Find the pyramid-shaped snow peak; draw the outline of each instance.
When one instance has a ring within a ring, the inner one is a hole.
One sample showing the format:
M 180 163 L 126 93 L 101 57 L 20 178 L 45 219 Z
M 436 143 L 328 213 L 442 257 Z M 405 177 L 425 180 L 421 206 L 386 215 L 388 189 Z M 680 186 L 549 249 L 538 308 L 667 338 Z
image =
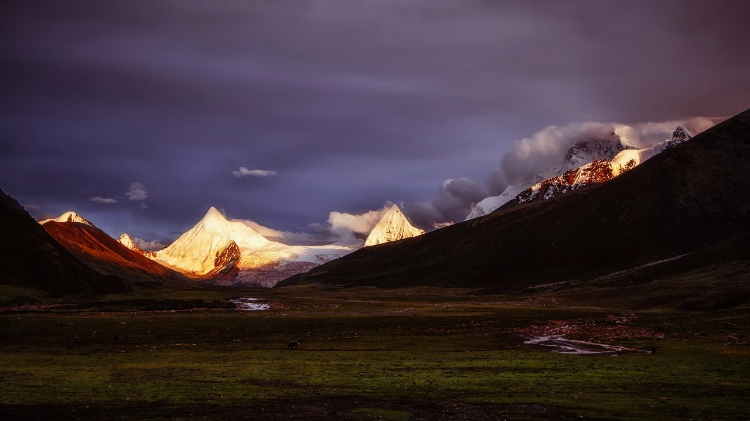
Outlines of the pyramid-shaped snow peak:
M 189 277 L 208 280 L 223 285 L 238 285 L 272 287 L 279 281 L 333 259 L 340 257 L 353 251 L 353 247 L 332 244 L 323 246 L 298 246 L 285 244 L 268 240 L 255 230 L 252 225 L 243 221 L 230 221 L 218 210 L 212 207 L 196 225 L 163 250 L 153 253 L 146 253 L 146 256 L 181 272 Z
M 370 233 L 365 242 L 364 246 L 370 246 L 399 240 L 414 237 L 425 233 L 422 229 L 417 228 L 412 225 L 401 211 L 398 206 L 394 204 L 384 215 Z
M 195 226 L 201 228 L 212 234 L 227 237 L 234 241 L 240 248 L 249 248 L 253 249 L 262 247 L 267 245 L 270 242 L 264 237 L 249 226 L 239 221 L 230 221 L 225 218 L 223 214 L 214 207 L 211 207 L 202 220 Z
M 64 213 L 58 217 L 53 219 L 47 219 L 39 222 L 40 224 L 44 224 L 48 222 L 72 222 L 81 223 L 86 225 L 93 226 L 90 222 L 75 212 L 73 211 L 69 211 Z
M 222 213 L 212 206 L 202 220 L 166 248 L 155 253 L 154 258 L 175 268 L 185 273 L 204 276 L 220 272 L 225 269 L 230 269 L 239 258 L 241 249 L 260 249 L 271 243 L 264 237 L 242 222 L 227 220 Z
M 144 254 L 144 251 L 136 245 L 132 239 L 127 233 L 124 233 L 118 238 L 118 242 L 127 248 L 140 254 Z

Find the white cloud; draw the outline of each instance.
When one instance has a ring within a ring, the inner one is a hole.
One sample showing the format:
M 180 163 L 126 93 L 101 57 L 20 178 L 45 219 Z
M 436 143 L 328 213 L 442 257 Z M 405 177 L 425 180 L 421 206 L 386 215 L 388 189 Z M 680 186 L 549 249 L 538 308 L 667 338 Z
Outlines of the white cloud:
M 573 123 L 563 126 L 549 126 L 530 136 L 516 141 L 508 152 L 502 157 L 499 167 L 494 170 L 488 181 L 491 194 L 500 194 L 508 184 L 529 180 L 535 175 L 562 159 L 573 144 L 588 141 L 608 141 L 614 144 L 621 143 L 640 149 L 649 147 L 669 139 L 677 126 L 685 126 L 693 136 L 716 124 L 721 119 L 697 117 L 689 119 L 661 122 L 647 122 L 631 124 L 590 122 L 582 123 Z
M 105 198 L 98 196 L 94 197 L 92 197 L 88 200 L 101 204 L 108 204 L 117 203 L 116 199 L 110 198 Z
M 262 225 L 252 220 L 236 220 L 250 227 L 269 240 L 289 245 L 321 245 L 333 243 L 339 240 L 337 236 L 333 235 L 329 231 L 319 229 L 319 224 L 311 224 L 310 228 L 314 232 L 296 232 L 276 230 Z
M 252 220 L 236 220 L 252 228 L 267 239 L 289 245 L 321 245 L 334 243 L 353 247 L 361 246 L 363 240 L 379 221 L 392 204 L 388 202 L 382 209 L 370 211 L 359 214 L 353 214 L 342 212 L 330 212 L 328 221 L 324 223 L 314 223 L 309 225 L 306 232 L 296 232 L 276 230 L 262 225 Z
M 154 251 L 161 250 L 167 246 L 159 240 L 154 240 L 148 241 L 138 238 L 132 238 L 133 242 L 141 249 L 145 251 Z
M 341 235 L 348 233 L 352 233 L 364 235 L 368 235 L 375 226 L 391 206 L 390 203 L 379 210 L 375 210 L 359 214 L 354 214 L 338 212 L 334 211 L 329 214 L 328 222 L 332 231 Z
M 257 177 L 272 177 L 277 175 L 277 172 L 273 171 L 256 169 L 250 170 L 245 167 L 240 167 L 237 171 L 233 171 L 232 173 L 234 177 L 238 178 L 246 176 Z
M 130 184 L 129 190 L 125 193 L 131 201 L 141 201 L 145 200 L 148 196 L 148 192 L 143 184 L 138 182 L 134 182 Z
M 439 229 L 444 228 L 450 226 L 454 224 L 454 223 L 449 221 L 447 222 L 439 222 L 433 223 L 433 228 L 435 229 Z
M 509 150 L 500 160 L 500 164 L 489 176 L 486 185 L 465 178 L 445 180 L 432 201 L 414 203 L 411 208 L 412 216 L 417 224 L 424 227 L 432 226 L 436 229 L 444 226 L 446 222 L 463 220 L 477 203 L 489 195 L 498 195 L 510 184 L 531 180 L 537 174 L 561 161 L 573 144 L 591 141 L 625 145 L 639 149 L 646 148 L 671 138 L 673 131 L 679 126 L 683 126 L 694 136 L 724 119 L 697 117 L 689 119 L 660 122 L 647 122 L 630 124 L 590 122 L 569 124 L 562 126 L 549 126 L 527 137 L 515 141 Z
M 482 184 L 466 178 L 446 179 L 439 188 L 438 193 L 431 202 L 417 202 L 411 209 L 414 221 L 418 226 L 439 228 L 445 225 L 443 224 L 463 220 L 477 203 L 487 196 L 487 188 Z

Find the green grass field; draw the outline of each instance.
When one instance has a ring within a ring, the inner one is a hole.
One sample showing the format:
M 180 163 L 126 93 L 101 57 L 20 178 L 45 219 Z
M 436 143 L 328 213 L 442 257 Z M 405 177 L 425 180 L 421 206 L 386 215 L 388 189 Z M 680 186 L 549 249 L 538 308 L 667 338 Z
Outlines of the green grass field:
M 421 420 L 446 419 L 746 419 L 750 418 L 750 317 L 746 310 L 699 313 L 664 311 L 639 312 L 623 325 L 606 316 L 631 312 L 590 308 L 543 307 L 540 302 L 517 302 L 451 290 L 386 290 L 364 289 L 325 291 L 307 287 L 267 291 L 249 291 L 246 295 L 266 298 L 275 308 L 267 311 L 241 312 L 227 309 L 219 292 L 204 306 L 187 292 L 162 297 L 123 301 L 122 297 L 34 311 L 7 311 L 0 314 L 0 419 L 296 419 Z M 520 333 L 552 322 L 590 327 L 597 340 L 653 352 L 618 355 L 568 355 L 551 352 L 550 348 L 524 344 Z M 173 311 L 189 298 L 192 306 L 213 309 Z M 299 340 L 299 350 L 287 350 L 289 340 Z

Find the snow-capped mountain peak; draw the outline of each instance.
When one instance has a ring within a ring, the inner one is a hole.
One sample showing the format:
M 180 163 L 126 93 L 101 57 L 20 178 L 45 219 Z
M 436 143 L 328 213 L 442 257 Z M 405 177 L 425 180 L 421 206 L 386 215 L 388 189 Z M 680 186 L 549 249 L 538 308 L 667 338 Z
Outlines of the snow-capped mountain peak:
M 351 252 L 354 248 L 336 245 L 320 246 L 292 246 L 268 240 L 244 222 L 236 220 L 229 220 L 213 206 L 198 223 L 166 248 L 154 253 L 148 253 L 147 256 L 194 278 L 208 279 L 221 284 L 253 285 L 271 287 L 277 282 L 299 272 L 306 271 L 319 264 Z
M 574 143 L 558 163 L 539 173 L 531 179 L 511 184 L 499 195 L 487 197 L 476 204 L 465 220 L 468 220 L 489 214 L 531 187 L 548 179 L 560 176 L 594 161 L 602 159 L 611 160 L 622 151 L 633 148 L 631 141 L 626 138 L 624 128 L 616 127 L 609 139 L 599 140 L 583 140 Z
M 407 218 L 401 211 L 398 206 L 394 204 L 384 215 L 370 233 L 365 242 L 364 246 L 370 246 L 417 236 L 423 234 L 424 231 L 411 225 Z
M 588 140 L 574 143 L 563 158 L 557 165 L 538 174 L 530 180 L 509 185 L 500 195 L 486 198 L 479 202 L 467 217 L 467 220 L 486 215 L 510 202 L 525 203 L 534 200 L 545 200 L 590 184 L 595 184 L 607 181 L 631 169 L 663 151 L 688 141 L 692 135 L 682 126 L 677 126 L 670 139 L 647 148 L 638 149 L 628 136 L 628 126 L 617 126 L 612 133 L 612 139 Z
M 190 275 L 199 276 L 207 276 L 229 270 L 234 267 L 234 263 L 239 259 L 240 253 L 239 247 L 232 237 L 241 238 L 244 233 L 248 234 L 248 244 L 266 241 L 262 236 L 243 224 L 229 222 L 216 208 L 211 207 L 204 217 L 192 228 L 186 232 L 170 245 L 164 249 L 153 254 L 153 258 L 158 261 Z
M 40 224 L 44 224 L 51 221 L 56 222 L 74 222 L 81 223 L 86 225 L 93 226 L 90 222 L 75 212 L 73 211 L 69 211 L 64 213 L 57 218 L 40 221 Z
M 567 171 L 571 169 L 577 168 L 593 161 L 604 158 L 610 160 L 626 147 L 623 143 L 616 130 L 611 135 L 618 140 L 609 141 L 595 140 L 589 140 L 574 143 L 568 151 L 558 171 L 561 170 Z
M 239 221 L 229 221 L 216 207 L 211 207 L 201 221 L 194 228 L 204 229 L 213 235 L 219 235 L 229 238 L 236 243 L 239 248 L 249 248 L 253 249 L 263 247 L 267 245 L 271 242 L 249 226 Z
M 228 222 L 228 221 L 224 216 L 217 208 L 212 206 L 207 212 L 201 221 L 205 224 L 220 224 Z
M 118 238 L 118 242 L 120 243 L 127 248 L 140 254 L 144 254 L 144 251 L 137 246 L 133 241 L 131 237 L 126 233 L 124 233 Z
M 691 139 L 692 137 L 685 127 L 679 125 L 674 131 L 670 140 L 668 140 L 665 149 L 669 149 L 685 142 Z

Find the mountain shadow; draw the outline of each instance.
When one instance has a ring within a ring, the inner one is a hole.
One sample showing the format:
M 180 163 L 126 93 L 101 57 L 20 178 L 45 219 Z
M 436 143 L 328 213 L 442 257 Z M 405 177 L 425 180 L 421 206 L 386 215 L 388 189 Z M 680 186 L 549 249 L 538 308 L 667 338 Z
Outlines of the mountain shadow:
M 100 274 L 87 266 L 52 238 L 39 223 L 34 220 L 17 201 L 0 190 L 0 257 L 0 284 L 37 290 L 54 296 L 65 295 L 93 294 L 125 292 L 131 288 L 118 277 Z

